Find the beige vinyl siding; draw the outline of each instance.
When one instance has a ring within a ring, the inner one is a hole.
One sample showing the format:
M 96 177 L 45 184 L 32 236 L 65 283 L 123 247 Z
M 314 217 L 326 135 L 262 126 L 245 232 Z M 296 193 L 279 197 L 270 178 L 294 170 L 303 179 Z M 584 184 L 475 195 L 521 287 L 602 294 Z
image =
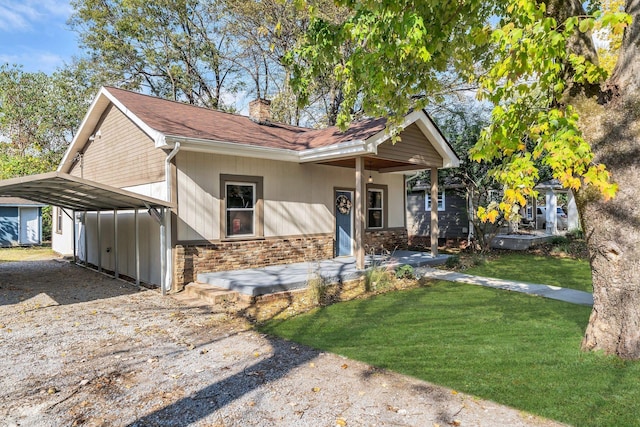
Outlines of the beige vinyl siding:
M 164 180 L 164 161 L 166 154 L 160 149 L 155 148 L 153 140 L 149 137 L 133 123 L 117 108 L 110 106 L 106 111 L 94 134 L 100 131 L 100 135 L 86 145 L 84 152 L 84 178 L 121 188 L 156 182 Z M 80 162 L 76 162 L 70 172 L 73 176 L 81 176 Z
M 259 176 L 264 177 L 264 238 L 334 233 L 334 188 L 354 188 L 355 174 L 353 169 L 310 164 L 300 164 L 268 160 L 216 155 L 181 151 L 176 158 L 178 170 L 178 240 L 185 241 L 220 240 L 220 174 Z M 404 227 L 404 179 L 402 175 L 374 174 L 376 183 L 389 185 L 389 227 Z
M 383 142 L 378 148 L 377 157 L 419 165 L 443 167 L 443 160 L 439 153 L 435 150 L 415 123 L 407 127 L 400 135 L 402 140 L 393 145 L 391 141 Z

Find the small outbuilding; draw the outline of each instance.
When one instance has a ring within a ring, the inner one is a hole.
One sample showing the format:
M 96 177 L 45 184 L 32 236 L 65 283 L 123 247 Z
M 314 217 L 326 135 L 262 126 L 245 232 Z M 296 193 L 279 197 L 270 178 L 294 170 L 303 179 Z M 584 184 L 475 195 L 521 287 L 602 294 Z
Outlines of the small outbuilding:
M 42 244 L 42 209 L 45 205 L 37 202 L 15 197 L 0 197 L 0 247 L 22 246 L 37 245 Z

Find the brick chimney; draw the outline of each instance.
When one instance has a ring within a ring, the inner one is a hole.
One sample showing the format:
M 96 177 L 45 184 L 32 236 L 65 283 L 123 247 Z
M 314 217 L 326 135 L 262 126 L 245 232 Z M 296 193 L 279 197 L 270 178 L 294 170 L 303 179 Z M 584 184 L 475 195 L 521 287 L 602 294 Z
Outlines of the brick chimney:
M 270 123 L 271 119 L 271 113 L 270 109 L 271 101 L 264 99 L 257 99 L 249 102 L 249 115 L 250 119 L 258 123 Z

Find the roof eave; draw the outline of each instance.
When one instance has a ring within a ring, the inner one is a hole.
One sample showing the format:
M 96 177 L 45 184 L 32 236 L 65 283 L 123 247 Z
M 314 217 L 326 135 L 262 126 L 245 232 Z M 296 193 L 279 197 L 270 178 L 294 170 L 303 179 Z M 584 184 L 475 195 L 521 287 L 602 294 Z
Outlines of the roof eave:
M 352 140 L 328 146 L 305 150 L 300 152 L 300 163 L 306 163 L 333 160 L 341 158 L 370 154 L 376 154 L 375 147 L 373 147 L 365 141 L 361 140 Z
M 167 135 L 165 138 L 167 148 L 172 148 L 176 142 L 180 142 L 181 147 L 181 151 L 189 151 L 215 154 L 236 156 L 293 162 L 299 162 L 299 153 L 293 150 L 267 147 L 215 140 L 201 139 L 171 135 Z

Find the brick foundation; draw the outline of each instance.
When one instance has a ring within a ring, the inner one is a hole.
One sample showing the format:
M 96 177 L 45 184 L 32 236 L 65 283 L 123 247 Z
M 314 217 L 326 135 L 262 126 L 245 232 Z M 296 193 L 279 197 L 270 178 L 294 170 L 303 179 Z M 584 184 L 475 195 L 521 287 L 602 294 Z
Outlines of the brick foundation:
M 177 245 L 174 250 L 174 290 L 180 290 L 187 284 L 196 280 L 198 274 L 206 272 L 212 272 L 264 267 L 274 265 L 314 261 L 333 258 L 334 254 L 334 240 L 332 234 L 323 236 L 303 237 L 214 243 L 203 245 Z
M 365 231 L 364 241 L 365 251 L 366 255 L 372 253 L 378 254 L 384 251 L 394 252 L 394 250 L 406 250 L 408 247 L 408 239 L 407 230 L 403 228 L 371 231 L 369 230 Z

